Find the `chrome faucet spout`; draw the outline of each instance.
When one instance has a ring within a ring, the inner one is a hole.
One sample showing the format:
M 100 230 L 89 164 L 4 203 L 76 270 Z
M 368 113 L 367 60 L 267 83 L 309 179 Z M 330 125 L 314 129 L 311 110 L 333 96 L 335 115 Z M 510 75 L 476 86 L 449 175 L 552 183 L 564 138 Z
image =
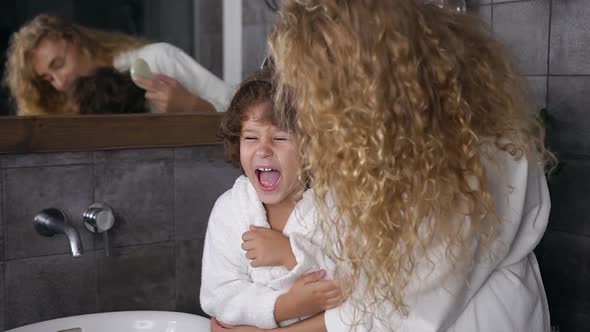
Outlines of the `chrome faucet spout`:
M 83 253 L 83 249 L 79 234 L 76 229 L 69 225 L 66 225 L 68 226 L 64 228 L 64 233 L 68 239 L 70 246 L 72 256 L 77 257 L 81 256 Z
M 83 253 L 83 248 L 78 231 L 68 223 L 65 214 L 58 209 L 52 208 L 41 210 L 34 218 L 34 229 L 41 235 L 49 237 L 58 234 L 64 234 L 67 238 L 69 243 L 72 256 L 77 257 L 81 256 Z

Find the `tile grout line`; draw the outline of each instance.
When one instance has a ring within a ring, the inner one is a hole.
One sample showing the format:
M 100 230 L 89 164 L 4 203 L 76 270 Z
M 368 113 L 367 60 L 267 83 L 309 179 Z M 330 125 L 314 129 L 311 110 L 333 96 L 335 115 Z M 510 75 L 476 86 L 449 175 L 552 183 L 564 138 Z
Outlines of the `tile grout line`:
M 546 74 L 547 72 L 546 81 L 546 86 L 545 105 L 545 109 L 549 109 L 549 92 L 550 94 L 549 87 L 550 67 L 551 45 L 552 20 L 552 0 L 549 0 L 549 7 L 548 34 L 547 41 L 548 39 L 547 54 L 547 61 Z
M 21 257 L 9 259 L 5 260 L 5 262 L 19 261 L 23 260 L 38 259 L 50 257 L 63 256 L 71 256 L 70 252 L 65 252 L 61 253 L 55 253 L 51 254 L 34 256 L 26 257 Z M 143 243 L 116 247 L 114 248 L 121 249 L 129 249 L 147 247 L 165 244 L 173 242 L 169 240 L 165 240 L 163 241 L 159 241 L 147 243 Z M 96 249 L 93 250 L 84 251 L 90 253 L 95 253 L 104 252 L 104 249 Z M 199 240 L 199 238 L 189 239 L 192 240 Z
M 0 166 L 0 180 L 1 184 L 0 189 L 1 191 L 0 195 L 1 199 L 1 211 L 2 215 L 0 216 L 2 219 L 2 254 L 3 276 L 3 285 L 1 285 L 4 292 L 2 300 L 3 304 L 2 307 L 2 311 L 0 314 L 3 318 L 2 323 L 0 327 L 3 331 L 5 329 L 6 323 L 7 295 L 7 267 L 5 259 L 6 257 L 6 231 L 5 194 L 4 168 Z M 0 162 L 1 162 L 3 167 L 4 156 Z
M 554 229 L 548 228 L 546 231 L 546 233 L 559 233 L 559 234 L 571 236 L 576 237 L 580 237 L 590 239 L 590 235 L 586 234 L 577 233 L 569 231 L 558 229 Z
M 93 252 L 94 256 L 95 290 L 94 289 L 95 297 L 95 312 L 99 312 L 100 301 L 99 300 L 99 276 L 100 276 L 99 272 L 98 255 L 96 255 L 96 251 L 97 243 L 96 237 L 92 233 Z M 91 188 L 92 192 L 91 194 L 92 198 L 92 203 L 96 202 L 96 173 L 95 164 L 96 160 L 95 151 L 92 151 L 92 184 Z
M 528 77 L 572 77 L 580 77 L 584 78 L 585 77 L 590 78 L 590 74 L 551 74 L 547 75 L 543 74 L 527 74 L 521 76 Z
M 490 32 L 492 37 L 496 37 L 494 35 L 494 9 L 495 5 L 494 4 L 494 0 L 491 0 L 490 3 Z
M 176 239 L 176 216 L 177 198 L 176 181 L 177 159 L 177 148 L 173 148 L 173 157 L 172 161 L 173 165 L 172 170 L 172 182 L 173 198 L 172 211 L 172 229 L 171 240 L 173 244 L 174 266 L 173 272 L 174 276 L 174 303 L 175 311 L 178 307 L 178 296 L 179 292 L 177 270 L 178 258 L 179 252 L 178 245 Z
M 3 169 L 23 169 L 42 168 L 58 168 L 62 167 L 83 166 L 93 165 L 93 162 L 84 162 L 82 163 L 75 163 L 53 164 L 45 164 L 21 166 L 13 166 L 3 167 Z
M 491 4 L 492 2 L 495 5 L 501 5 L 505 4 L 518 3 L 531 2 L 531 0 L 513 0 L 509 1 L 495 2 L 497 0 L 492 0 Z M 536 0 L 532 0 L 534 1 Z

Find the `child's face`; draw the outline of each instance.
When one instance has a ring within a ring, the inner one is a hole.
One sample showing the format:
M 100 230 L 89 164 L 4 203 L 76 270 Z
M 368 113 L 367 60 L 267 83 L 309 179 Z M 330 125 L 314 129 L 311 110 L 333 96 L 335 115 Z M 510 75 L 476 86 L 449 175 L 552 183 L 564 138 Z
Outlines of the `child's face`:
M 255 189 L 262 202 L 266 205 L 271 205 L 281 203 L 287 200 L 297 200 L 297 195 L 302 184 L 298 180 L 298 173 L 300 166 L 300 162 L 297 147 L 295 140 L 289 132 L 280 129 L 265 121 L 258 121 L 264 113 L 270 111 L 271 105 L 268 101 L 251 106 L 247 111 L 250 115 L 247 121 L 242 122 L 242 129 L 240 141 L 240 159 L 243 170 Z

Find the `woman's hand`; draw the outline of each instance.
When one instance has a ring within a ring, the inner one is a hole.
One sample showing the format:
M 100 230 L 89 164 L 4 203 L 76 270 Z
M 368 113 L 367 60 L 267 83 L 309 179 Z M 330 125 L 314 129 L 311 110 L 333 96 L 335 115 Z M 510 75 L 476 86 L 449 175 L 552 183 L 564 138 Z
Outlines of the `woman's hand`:
M 309 273 L 300 277 L 286 294 L 279 296 L 275 305 L 275 321 L 280 322 L 295 318 L 314 315 L 339 306 L 343 301 L 341 289 L 338 283 L 333 280 L 322 280 L 325 276 L 325 270 Z
M 324 314 L 322 313 L 291 325 L 285 327 L 267 330 L 261 329 L 251 326 L 233 326 L 224 324 L 218 321 L 214 318 L 211 319 L 211 332 L 265 332 L 274 331 L 297 332 L 327 332 L 324 319 Z
M 221 332 L 225 331 L 240 332 L 255 332 L 266 331 L 253 326 L 248 326 L 242 325 L 236 326 L 224 324 L 218 321 L 214 318 L 212 318 L 210 322 L 211 322 L 211 332 Z
M 207 101 L 190 93 L 184 86 L 176 80 L 166 75 L 157 74 L 153 80 L 143 77 L 137 77 L 138 82 L 148 88 L 145 97 L 152 106 L 159 111 L 164 113 L 173 112 L 209 111 L 215 111 L 212 105 Z
M 289 238 L 275 230 L 262 227 L 251 226 L 249 231 L 243 233 L 242 238 L 243 242 L 241 246 L 246 252 L 246 257 L 251 260 L 251 267 L 270 266 L 284 266 L 291 270 L 297 263 L 290 244 Z

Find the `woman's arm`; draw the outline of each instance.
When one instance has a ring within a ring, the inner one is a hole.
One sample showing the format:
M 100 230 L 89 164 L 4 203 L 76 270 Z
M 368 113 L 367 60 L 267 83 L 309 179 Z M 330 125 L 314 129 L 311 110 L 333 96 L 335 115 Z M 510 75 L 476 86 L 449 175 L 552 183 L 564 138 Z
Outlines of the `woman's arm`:
M 325 271 L 319 271 L 306 274 L 300 277 L 290 289 L 288 292 L 279 296 L 275 305 L 275 318 L 277 322 L 281 322 L 296 318 L 312 316 L 329 309 L 337 307 L 342 302 L 341 291 L 338 284 L 332 280 L 321 280 L 325 275 Z
M 280 329 L 285 332 L 327 332 L 324 320 L 324 313 L 319 314 L 305 320 L 296 323 Z
M 154 69 L 154 72 L 162 74 L 174 79 L 188 91 L 193 95 L 201 98 L 211 103 L 218 112 L 222 112 L 226 110 L 230 100 L 231 90 L 227 84 L 202 66 L 198 62 L 183 51 L 172 45 L 164 43 L 158 43 L 153 46 L 158 49 L 157 60 L 159 72 Z
M 225 327 L 220 324 L 213 318 L 211 321 L 211 332 L 266 332 L 270 331 L 285 332 L 326 332 L 327 330 L 325 326 L 324 319 L 324 313 L 319 314 L 314 316 L 307 319 L 290 325 L 286 327 L 279 328 L 268 330 L 258 328 L 251 326 L 237 326 Z
M 208 101 L 202 98 L 198 95 L 193 95 L 180 83 L 172 77 L 161 74 L 157 74 L 154 79 L 149 79 L 142 77 L 137 78 L 138 82 L 149 89 L 144 96 L 155 109 L 162 113 L 183 112 L 216 112 L 214 106 Z

